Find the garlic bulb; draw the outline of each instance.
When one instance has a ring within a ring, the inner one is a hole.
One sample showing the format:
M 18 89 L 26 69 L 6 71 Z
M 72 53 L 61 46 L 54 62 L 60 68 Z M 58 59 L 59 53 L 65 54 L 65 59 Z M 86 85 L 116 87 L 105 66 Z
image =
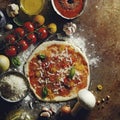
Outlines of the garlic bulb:
M 9 17 L 14 17 L 19 14 L 19 6 L 17 4 L 11 3 L 13 4 L 9 4 L 6 9 L 6 11 Z
M 74 34 L 76 31 L 77 27 L 75 23 L 70 22 L 70 23 L 65 24 L 63 27 L 63 31 L 64 31 L 66 35 L 70 36 Z

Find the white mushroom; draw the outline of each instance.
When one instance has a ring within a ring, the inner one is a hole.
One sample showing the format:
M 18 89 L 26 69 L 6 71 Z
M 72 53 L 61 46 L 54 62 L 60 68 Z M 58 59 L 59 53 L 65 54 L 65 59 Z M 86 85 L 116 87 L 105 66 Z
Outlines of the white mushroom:
M 84 109 L 90 110 L 95 107 L 96 102 L 96 98 L 95 97 L 91 92 L 86 89 L 83 89 L 79 91 L 78 94 L 78 101 L 75 105 L 71 111 L 71 113 L 74 117 L 75 116 L 81 107 L 86 108 Z
M 42 112 L 49 112 L 50 114 L 51 115 L 52 115 L 52 111 L 46 107 L 45 106 L 42 108 Z
M 6 11 L 9 17 L 14 17 L 19 14 L 19 6 L 17 4 L 11 3 L 13 4 L 9 4 L 6 9 Z
M 51 116 L 49 112 L 43 112 L 39 115 L 42 117 L 46 117 L 49 118 Z

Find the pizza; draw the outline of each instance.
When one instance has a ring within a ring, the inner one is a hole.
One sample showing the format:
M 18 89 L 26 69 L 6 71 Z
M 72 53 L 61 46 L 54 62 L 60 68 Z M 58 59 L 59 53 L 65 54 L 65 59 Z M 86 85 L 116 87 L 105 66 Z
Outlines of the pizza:
M 39 100 L 53 102 L 65 101 L 73 99 L 77 97 L 77 95 L 78 91 L 84 88 L 88 89 L 89 81 L 89 67 L 88 62 L 85 56 L 80 50 L 79 48 L 75 46 L 70 43 L 63 41 L 58 41 L 52 40 L 54 41 L 48 41 L 41 44 L 34 50 L 28 59 L 24 67 L 25 74 L 28 78 L 29 83 L 32 90 L 35 95 Z

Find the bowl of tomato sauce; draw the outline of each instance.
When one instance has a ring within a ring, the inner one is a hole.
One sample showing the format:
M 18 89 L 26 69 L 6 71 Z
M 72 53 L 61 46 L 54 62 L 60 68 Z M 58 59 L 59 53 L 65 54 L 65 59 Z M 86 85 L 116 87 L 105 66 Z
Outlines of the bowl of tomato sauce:
M 66 19 L 73 19 L 81 15 L 83 12 L 87 2 L 87 0 L 51 0 L 51 1 L 53 8 L 57 14 Z

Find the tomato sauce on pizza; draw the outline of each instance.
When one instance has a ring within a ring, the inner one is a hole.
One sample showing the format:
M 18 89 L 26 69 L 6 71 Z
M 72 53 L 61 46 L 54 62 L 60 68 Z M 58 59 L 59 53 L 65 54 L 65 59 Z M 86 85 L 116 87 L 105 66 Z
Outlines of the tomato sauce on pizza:
M 35 94 L 40 100 L 51 101 L 62 101 L 74 98 L 73 96 L 76 96 L 78 91 L 83 88 L 87 87 L 88 81 L 88 77 L 89 73 L 88 64 L 84 57 L 83 56 L 80 52 L 75 50 L 75 48 L 68 44 L 61 44 L 57 42 L 51 42 L 53 43 L 49 45 L 49 44 L 45 47 L 43 49 L 39 50 L 33 54 L 29 61 L 29 64 L 27 64 L 28 71 L 27 76 L 28 76 L 30 85 Z

